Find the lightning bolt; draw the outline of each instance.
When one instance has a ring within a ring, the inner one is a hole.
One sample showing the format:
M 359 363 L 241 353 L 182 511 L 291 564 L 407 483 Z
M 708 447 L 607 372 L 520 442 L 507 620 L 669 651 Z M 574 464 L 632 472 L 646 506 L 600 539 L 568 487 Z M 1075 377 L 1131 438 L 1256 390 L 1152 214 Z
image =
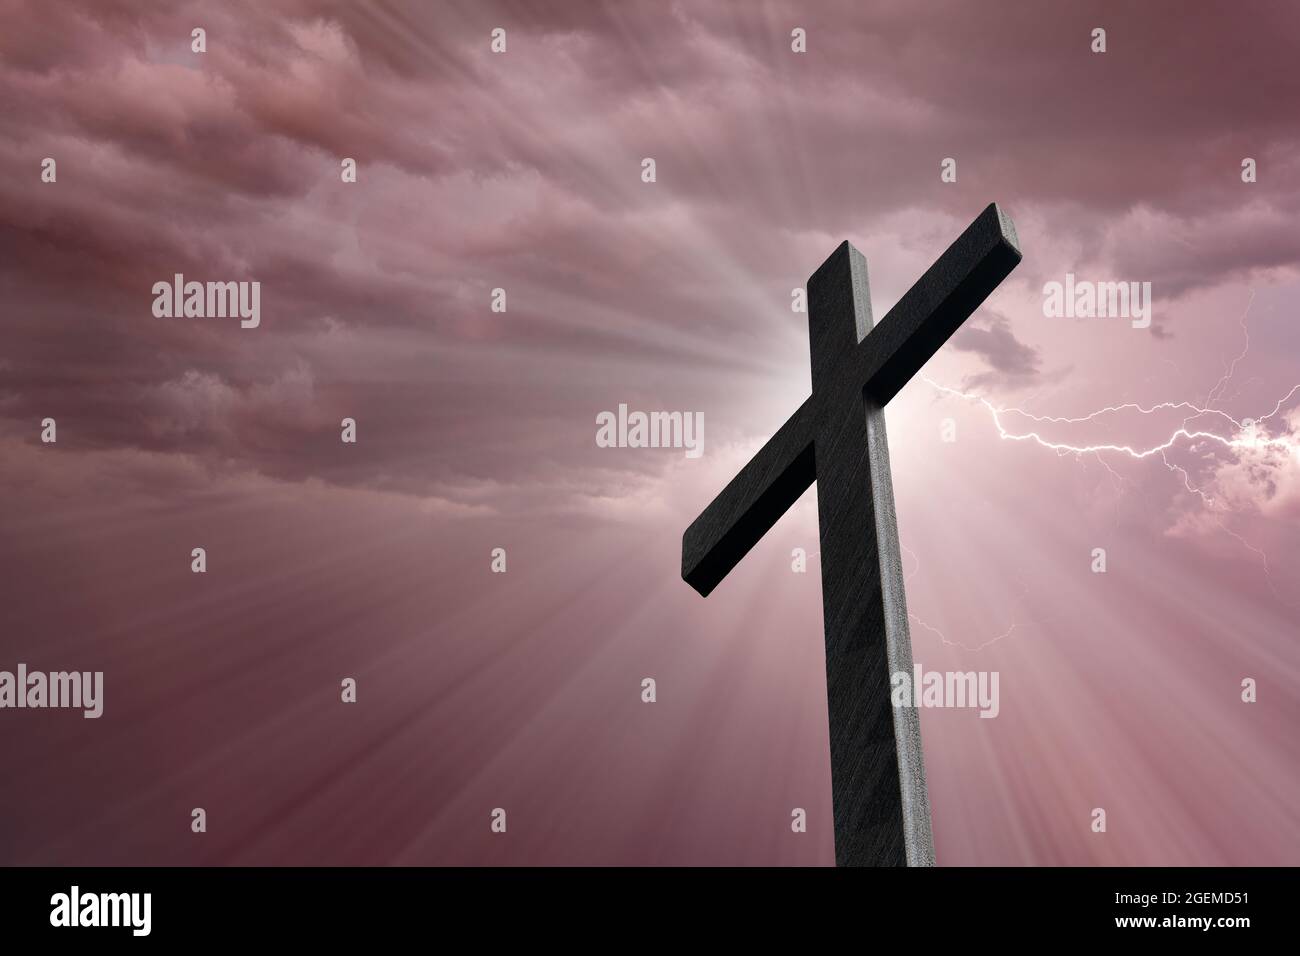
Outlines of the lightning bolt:
M 1165 402 L 1150 406 L 1131 403 L 1103 408 L 1084 416 L 1073 418 L 1035 415 L 1021 408 L 996 405 L 983 396 L 940 384 L 925 376 L 920 376 L 923 381 L 941 393 L 978 403 L 988 411 L 1001 439 L 1013 441 L 1030 441 L 1045 448 L 1062 453 L 1084 454 L 1106 452 L 1119 452 L 1138 460 L 1161 454 L 1172 448 L 1182 439 L 1205 439 L 1230 448 L 1258 449 L 1279 446 L 1295 456 L 1300 448 L 1289 436 L 1260 437 L 1257 426 L 1275 415 L 1285 402 L 1300 389 L 1299 383 L 1283 398 L 1279 400 L 1273 411 L 1248 425 L 1219 410 L 1201 407 L 1189 402 Z M 1191 409 L 1194 413 L 1165 440 L 1144 448 L 1128 444 L 1107 443 L 1079 445 L 1049 440 L 1036 431 L 1016 432 L 1004 425 L 1003 415 L 1015 414 L 1038 423 L 1075 424 L 1094 421 L 1105 414 L 1134 409 L 1145 416 L 1165 409 Z M 1206 415 L 1219 415 L 1234 425 L 1238 433 L 1234 436 L 1226 436 L 1213 431 L 1189 430 L 1186 423 Z
M 1103 453 L 1115 453 L 1137 461 L 1158 456 L 1166 467 L 1179 475 L 1187 492 L 1198 497 L 1214 515 L 1219 528 L 1259 558 L 1269 587 L 1282 602 L 1290 605 L 1274 585 L 1268 557 L 1264 550 L 1229 528 L 1222 519 L 1223 511 L 1209 493 L 1194 485 L 1187 469 L 1169 460 L 1167 453 L 1182 442 L 1193 448 L 1198 441 L 1220 446 L 1227 451 L 1278 451 L 1300 461 L 1300 444 L 1289 434 L 1268 435 L 1263 429 L 1264 423 L 1277 416 L 1300 389 L 1300 382 L 1290 388 L 1265 415 L 1252 419 L 1238 419 L 1215 406 L 1251 348 L 1247 319 L 1254 296 L 1253 289 L 1240 321 L 1245 341 L 1242 351 L 1225 367 L 1222 377 L 1209 391 L 1203 405 L 1188 401 L 1170 401 L 1147 405 L 1128 403 L 1106 406 L 1081 416 L 1071 417 L 1035 414 L 1023 408 L 996 404 L 982 395 L 941 384 L 923 375 L 919 378 L 941 394 L 977 404 L 987 412 L 1001 440 L 1032 443 L 1061 455 L 1093 455 L 1114 478 L 1123 479 L 1102 457 Z M 1093 444 L 1076 444 L 1048 439 L 1035 427 L 1009 428 L 1004 418 L 1013 417 L 1039 425 L 1076 425 L 1096 422 L 1105 416 L 1132 411 L 1143 417 L 1166 411 L 1186 412 L 1179 427 L 1162 439 L 1146 445 L 1111 440 Z M 921 625 L 939 634 L 946 644 L 952 644 L 938 630 L 918 619 Z M 1206 424 L 1192 425 L 1204 419 L 1219 425 L 1217 430 Z
M 1004 632 L 976 646 L 970 646 L 951 640 L 939 629 L 909 611 L 908 617 L 910 621 L 937 635 L 944 645 L 972 651 L 981 650 L 1007 637 L 1016 629 L 1017 624 L 1014 620 Z M 902 550 L 911 556 L 915 564 L 911 572 L 905 572 L 904 579 L 904 585 L 920 570 L 920 561 L 913 550 L 902 544 Z

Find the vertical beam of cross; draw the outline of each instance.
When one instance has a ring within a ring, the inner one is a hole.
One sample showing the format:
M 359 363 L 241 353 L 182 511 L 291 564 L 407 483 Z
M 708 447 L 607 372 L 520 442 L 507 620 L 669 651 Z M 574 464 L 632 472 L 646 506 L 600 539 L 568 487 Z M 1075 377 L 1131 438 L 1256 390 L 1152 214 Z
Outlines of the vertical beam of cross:
M 872 322 L 865 258 L 845 241 L 808 281 L 809 320 L 813 393 L 693 523 L 683 536 L 683 578 L 706 597 L 811 483 L 817 481 L 836 859 L 838 865 L 932 865 L 934 857 L 917 710 L 891 706 L 890 674 L 912 671 L 911 649 L 884 418 L 884 406 L 1020 261 L 1021 255 L 1011 220 L 991 203 L 876 326 Z
M 857 346 L 873 326 L 865 261 L 859 251 L 844 242 L 808 281 L 816 472 L 834 818 L 837 864 L 865 860 L 890 864 L 933 865 L 933 851 L 917 710 L 891 707 L 890 673 L 913 672 L 883 407 L 866 397 L 852 372 Z

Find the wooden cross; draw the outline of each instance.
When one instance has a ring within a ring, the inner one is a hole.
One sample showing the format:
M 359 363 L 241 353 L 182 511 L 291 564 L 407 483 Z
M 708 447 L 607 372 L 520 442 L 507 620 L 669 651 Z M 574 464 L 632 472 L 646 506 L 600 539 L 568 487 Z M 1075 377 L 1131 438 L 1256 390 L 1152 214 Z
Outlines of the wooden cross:
M 684 533 L 682 577 L 705 597 L 816 479 L 817 483 L 836 865 L 934 865 L 934 856 L 917 709 L 891 706 L 890 675 L 913 670 L 883 408 L 1022 259 L 1012 221 L 991 203 L 876 325 L 872 319 L 865 257 L 846 240 L 808 280 L 812 394 Z

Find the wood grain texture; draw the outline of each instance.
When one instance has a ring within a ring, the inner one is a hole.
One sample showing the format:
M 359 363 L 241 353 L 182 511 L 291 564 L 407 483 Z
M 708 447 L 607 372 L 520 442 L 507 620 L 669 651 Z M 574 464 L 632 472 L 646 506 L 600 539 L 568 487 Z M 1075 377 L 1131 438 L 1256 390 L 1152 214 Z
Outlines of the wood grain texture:
M 995 205 L 989 205 L 876 326 L 872 318 L 866 260 L 850 243 L 842 243 L 810 278 L 808 285 L 812 394 L 691 525 L 683 537 L 683 578 L 706 596 L 814 480 L 817 484 L 836 858 L 838 865 L 933 865 L 934 856 L 917 709 L 891 705 L 890 674 L 913 671 L 909 632 L 883 407 L 1021 260 L 1014 225 Z
M 812 407 L 810 399 L 802 405 L 688 528 L 683 537 L 682 577 L 703 596 L 707 596 L 713 589 L 814 481 Z
M 929 811 L 916 710 L 891 707 L 890 670 L 901 654 L 911 661 L 883 408 L 866 402 L 852 368 L 859 339 L 872 325 L 866 263 L 861 253 L 845 242 L 809 280 L 808 291 L 813 362 L 814 452 L 816 470 L 836 857 L 838 865 L 933 863 Z M 908 761 L 909 775 L 900 772 L 900 756 Z

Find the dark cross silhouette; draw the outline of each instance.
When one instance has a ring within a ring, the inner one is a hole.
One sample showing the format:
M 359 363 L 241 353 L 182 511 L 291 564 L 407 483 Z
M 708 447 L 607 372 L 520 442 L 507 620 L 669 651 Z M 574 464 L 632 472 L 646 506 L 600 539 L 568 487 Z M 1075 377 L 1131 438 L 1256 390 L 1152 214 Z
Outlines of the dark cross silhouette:
M 917 709 L 891 706 L 890 674 L 913 670 L 883 408 L 1022 259 L 1012 221 L 991 203 L 875 326 L 872 319 L 866 260 L 848 241 L 841 244 L 811 277 L 807 285 L 811 355 L 812 394 L 684 533 L 682 577 L 705 597 L 816 479 L 817 483 L 836 859 L 838 865 L 933 865 L 934 858 Z

